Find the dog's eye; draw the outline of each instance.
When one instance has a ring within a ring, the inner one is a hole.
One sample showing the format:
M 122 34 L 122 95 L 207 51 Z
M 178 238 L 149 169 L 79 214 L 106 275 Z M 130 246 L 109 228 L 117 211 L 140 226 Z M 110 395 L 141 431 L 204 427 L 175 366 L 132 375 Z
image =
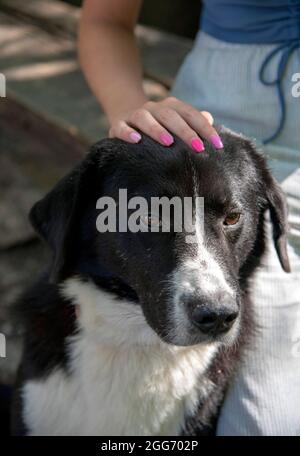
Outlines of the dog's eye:
M 241 215 L 240 213 L 236 212 L 232 212 L 228 214 L 224 220 L 224 225 L 229 226 L 235 225 L 239 222 Z

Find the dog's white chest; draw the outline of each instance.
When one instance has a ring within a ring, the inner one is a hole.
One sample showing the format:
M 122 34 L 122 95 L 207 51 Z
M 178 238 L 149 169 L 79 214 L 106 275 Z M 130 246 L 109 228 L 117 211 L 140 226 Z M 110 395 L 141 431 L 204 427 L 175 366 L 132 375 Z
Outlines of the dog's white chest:
M 44 379 L 26 382 L 23 389 L 24 407 L 24 418 L 26 426 L 32 435 L 177 435 L 182 428 L 185 416 L 194 410 L 201 394 L 205 394 L 210 386 L 200 378 L 207 368 L 216 351 L 216 346 L 180 347 L 171 346 L 163 343 L 147 324 L 139 306 L 124 302 L 114 300 L 104 292 L 99 295 L 99 290 L 88 284 L 83 284 L 71 279 L 63 292 L 80 306 L 79 330 L 79 335 L 70 339 L 69 348 L 71 363 L 71 372 L 68 376 L 63 370 L 58 369 Z
M 80 348 L 83 361 L 69 377 L 61 369 L 54 372 L 45 380 L 28 382 L 24 388 L 24 415 L 26 424 L 33 435 L 175 435 L 179 433 L 184 422 L 185 415 L 192 412 L 199 399 L 199 379 L 211 356 L 210 349 L 200 355 L 197 351 L 186 350 L 188 353 L 164 354 L 154 350 L 143 350 L 124 353 L 106 348 L 98 348 L 94 345 L 86 346 L 82 342 Z

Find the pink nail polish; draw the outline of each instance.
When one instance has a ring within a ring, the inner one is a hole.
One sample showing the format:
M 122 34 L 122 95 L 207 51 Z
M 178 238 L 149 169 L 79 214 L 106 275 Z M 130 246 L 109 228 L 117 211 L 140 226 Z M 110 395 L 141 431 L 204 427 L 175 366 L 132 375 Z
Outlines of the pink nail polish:
M 138 143 L 141 139 L 141 135 L 139 133 L 135 132 L 131 132 L 129 136 L 131 140 L 135 143 Z
M 160 138 L 162 142 L 165 146 L 169 146 L 174 143 L 174 139 L 171 134 L 166 133 L 164 133 L 160 135 Z
M 217 135 L 212 135 L 210 138 L 210 140 L 213 146 L 217 149 L 222 149 L 224 147 L 222 142 L 219 136 Z
M 193 149 L 197 152 L 203 152 L 205 149 L 203 142 L 198 138 L 193 138 L 191 141 L 191 145 Z

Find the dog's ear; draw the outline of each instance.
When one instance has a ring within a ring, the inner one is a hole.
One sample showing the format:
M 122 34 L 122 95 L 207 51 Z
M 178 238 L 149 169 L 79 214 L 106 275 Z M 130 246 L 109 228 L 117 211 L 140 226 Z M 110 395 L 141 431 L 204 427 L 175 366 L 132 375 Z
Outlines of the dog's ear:
M 269 172 L 267 177 L 265 180 L 266 188 L 266 192 L 273 232 L 273 238 L 276 251 L 282 267 L 285 272 L 291 272 L 290 264 L 287 251 L 288 218 L 288 212 L 285 197 L 281 188 L 274 178 L 273 178 Z
M 49 278 L 50 282 L 57 282 L 65 277 L 69 267 L 74 259 L 79 248 L 78 233 L 80 221 L 86 205 L 91 202 L 91 195 L 96 194 L 99 188 L 100 175 L 103 171 L 104 165 L 109 160 L 107 156 L 109 151 L 115 148 L 113 140 L 103 140 L 93 146 L 89 155 L 72 171 L 65 177 L 41 200 L 36 203 L 31 210 L 29 216 L 30 221 L 36 231 L 39 235 L 51 248 L 53 255 L 53 260 Z
M 222 128 L 221 131 L 229 132 L 228 138 L 229 136 L 231 144 L 234 140 L 235 146 L 239 149 L 244 149 L 251 158 L 255 165 L 256 173 L 259 177 L 259 181 L 262 185 L 261 192 L 263 195 L 264 204 L 270 211 L 270 216 L 272 225 L 274 245 L 281 265 L 285 272 L 291 272 L 290 264 L 287 251 L 288 218 L 288 214 L 285 196 L 279 185 L 272 175 L 270 171 L 267 167 L 264 155 L 259 151 L 257 149 L 255 144 L 247 138 L 242 135 L 235 134 L 226 129 Z
M 29 216 L 30 221 L 35 230 L 38 234 L 51 248 L 53 255 L 53 260 L 49 278 L 52 283 L 62 279 L 69 259 L 68 254 L 78 246 L 74 245 L 74 230 L 76 230 L 76 219 L 87 192 L 86 182 L 91 169 L 87 166 L 78 166 L 75 170 L 65 177 L 41 200 L 36 203 L 31 210 Z

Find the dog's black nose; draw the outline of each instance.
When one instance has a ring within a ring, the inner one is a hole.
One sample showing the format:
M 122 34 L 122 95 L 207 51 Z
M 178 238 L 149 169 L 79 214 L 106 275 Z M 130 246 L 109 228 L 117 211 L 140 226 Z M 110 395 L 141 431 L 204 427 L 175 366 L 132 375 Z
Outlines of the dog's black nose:
M 214 311 L 199 307 L 196 307 L 192 314 L 192 320 L 195 325 L 200 329 L 202 333 L 212 335 L 217 335 L 228 331 L 233 325 L 238 316 L 238 311 L 234 311 L 231 309 L 225 309 L 227 308 L 219 309 Z

